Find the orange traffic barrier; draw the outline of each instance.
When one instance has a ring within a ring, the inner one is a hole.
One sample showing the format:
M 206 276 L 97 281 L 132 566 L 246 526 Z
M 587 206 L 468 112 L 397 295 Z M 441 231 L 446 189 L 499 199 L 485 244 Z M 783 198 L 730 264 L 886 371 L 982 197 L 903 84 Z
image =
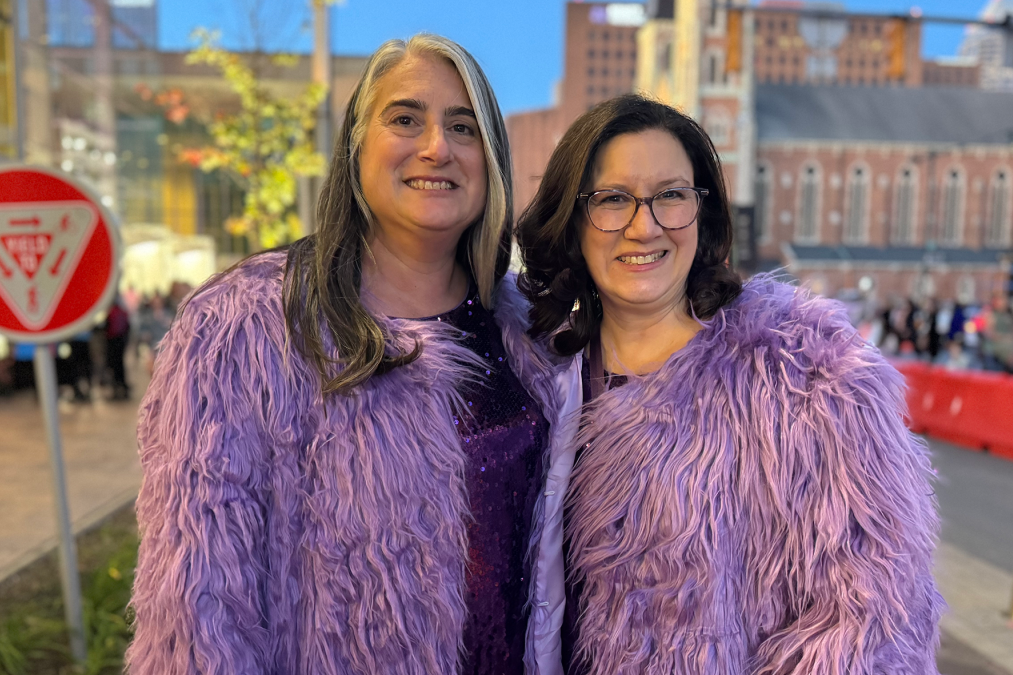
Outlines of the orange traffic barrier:
M 914 361 L 899 361 L 894 364 L 906 378 L 910 425 L 913 431 L 936 437 L 976 450 L 984 450 L 1013 460 L 1013 377 L 1004 374 L 979 371 L 954 371 Z

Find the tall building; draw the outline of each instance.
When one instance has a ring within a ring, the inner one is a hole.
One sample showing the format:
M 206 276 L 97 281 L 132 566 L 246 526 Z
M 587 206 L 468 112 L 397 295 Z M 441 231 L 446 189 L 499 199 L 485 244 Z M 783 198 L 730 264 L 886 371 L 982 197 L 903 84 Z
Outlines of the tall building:
M 157 23 L 157 9 L 155 0 L 111 0 L 113 25 L 112 42 L 115 49 L 157 49 L 158 36 Z
M 110 4 L 112 24 L 112 46 L 117 49 L 155 49 L 157 45 L 157 8 L 155 0 L 103 0 Z M 49 44 L 58 47 L 91 47 L 95 45 L 96 36 L 95 25 L 95 7 L 92 0 L 46 0 Z
M 721 159 L 730 200 L 735 208 L 736 246 L 733 256 L 738 264 L 749 267 L 756 257 L 751 221 L 755 133 L 752 116 L 755 64 L 753 59 L 755 27 L 746 0 L 734 0 L 733 8 L 708 0 L 675 0 L 671 2 L 652 2 L 648 7 L 648 18 L 637 39 L 641 55 L 637 79 L 637 89 L 648 92 L 700 121 L 710 136 Z
M 1009 29 L 992 28 L 976 25 L 968 28 L 960 50 L 961 54 L 972 59 L 978 63 L 981 69 L 981 86 L 986 89 L 1013 91 L 1013 30 Z M 998 23 L 1013 15 L 1013 0 L 991 0 L 982 13 L 980 19 Z
M 518 214 L 534 195 L 545 167 L 558 140 L 575 119 L 598 103 L 620 94 L 633 91 L 637 70 L 637 32 L 646 20 L 645 6 L 638 2 L 567 2 L 566 10 L 563 77 L 558 86 L 559 98 L 551 108 L 510 115 L 507 122 L 514 164 L 514 208 Z
M 0 161 L 17 158 L 17 112 L 14 47 L 15 29 L 13 23 L 12 0 L 0 0 Z
M 799 1 L 767 0 L 758 5 L 755 11 L 756 50 L 754 59 L 757 83 L 790 83 L 918 86 L 922 84 L 921 36 L 919 24 L 916 20 L 882 16 L 846 15 L 844 4 L 820 3 L 817 7 L 826 14 L 800 13 L 807 5 Z
M 94 47 L 51 47 L 49 53 L 52 70 L 60 76 L 53 81 L 51 107 L 54 118 L 49 138 L 55 137 L 55 165 L 101 189 L 103 177 L 111 170 L 116 171 L 115 207 L 124 224 L 157 223 L 180 235 L 209 234 L 216 237 L 219 252 L 243 252 L 244 242 L 234 240 L 222 227 L 223 221 L 242 210 L 242 192 L 224 172 L 206 174 L 179 159 L 182 148 L 207 144 L 208 140 L 197 120 L 211 120 L 219 113 L 236 112 L 239 98 L 225 84 L 219 71 L 211 66 L 187 63 L 186 52 L 112 49 L 112 105 L 115 112 L 114 139 L 102 132 L 94 117 Z M 297 96 L 311 80 L 310 56 L 302 56 L 290 69 L 265 60 L 260 67 L 260 80 L 280 96 Z M 332 111 L 334 128 L 367 59 L 359 57 L 334 56 L 331 64 L 332 88 L 338 100 Z M 179 125 L 166 118 L 165 111 L 152 100 L 155 92 L 179 92 L 191 118 Z

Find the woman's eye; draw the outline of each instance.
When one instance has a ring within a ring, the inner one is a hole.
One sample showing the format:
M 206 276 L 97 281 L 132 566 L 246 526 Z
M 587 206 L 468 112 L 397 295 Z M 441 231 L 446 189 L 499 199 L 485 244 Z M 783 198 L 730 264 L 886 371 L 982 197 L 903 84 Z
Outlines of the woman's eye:
M 463 123 L 458 123 L 453 125 L 452 125 L 451 129 L 456 133 L 467 135 L 474 135 L 474 129 L 468 125 Z
M 394 123 L 401 126 L 407 126 L 412 125 L 413 121 L 411 117 L 406 115 L 401 115 L 394 118 Z
M 682 200 L 686 198 L 685 194 L 680 190 L 676 190 L 668 190 L 661 193 L 657 196 L 657 199 L 669 201 L 673 201 Z

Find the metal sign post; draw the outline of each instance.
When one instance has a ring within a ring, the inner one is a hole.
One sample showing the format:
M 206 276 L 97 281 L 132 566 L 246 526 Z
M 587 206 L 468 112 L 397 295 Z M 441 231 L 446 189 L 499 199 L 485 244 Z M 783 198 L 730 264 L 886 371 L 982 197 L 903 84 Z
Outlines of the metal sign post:
M 53 355 L 49 345 L 37 345 L 34 354 L 34 369 L 37 390 L 44 420 L 50 453 L 55 507 L 59 532 L 59 557 L 65 609 L 65 615 L 69 631 L 71 652 L 75 660 L 83 663 L 87 658 L 80 584 L 77 565 L 76 544 L 73 534 L 66 488 L 62 447 L 57 408 L 57 383 Z
M 97 314 L 105 310 L 115 296 L 120 250 L 118 227 L 112 216 L 93 193 L 64 174 L 37 167 L 15 166 L 0 169 L 0 333 L 14 342 L 36 344 L 34 359 L 36 385 L 49 444 L 65 609 L 73 657 L 80 662 L 86 661 L 86 644 L 76 550 L 67 492 L 57 406 L 57 385 L 52 345 L 92 327 Z

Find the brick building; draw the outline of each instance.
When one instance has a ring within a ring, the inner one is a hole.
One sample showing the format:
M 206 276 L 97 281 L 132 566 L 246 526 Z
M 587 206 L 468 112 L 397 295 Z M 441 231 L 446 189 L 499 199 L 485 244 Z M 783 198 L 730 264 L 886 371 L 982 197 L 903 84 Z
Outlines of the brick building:
M 922 82 L 921 36 L 919 23 L 883 16 L 848 16 L 834 12 L 843 12 L 844 5 L 825 5 L 826 15 L 807 15 L 799 12 L 806 3 L 768 0 L 760 3 L 754 13 L 756 44 L 754 59 L 757 83 L 793 83 L 921 86 Z
M 861 277 L 869 277 L 881 298 L 891 295 L 935 294 L 941 297 L 974 296 L 981 300 L 1000 285 L 1001 261 L 1010 256 L 1013 226 L 1013 94 L 951 88 L 810 87 L 762 85 L 755 90 L 758 142 L 755 197 L 757 249 L 765 268 L 785 265 L 790 273 L 830 296 L 845 288 L 856 288 Z
M 564 132 L 575 119 L 598 103 L 620 94 L 633 91 L 637 65 L 637 30 L 645 21 L 645 7 L 639 3 L 594 3 L 568 2 L 566 8 L 563 77 L 558 87 L 559 99 L 554 107 L 511 115 L 506 121 L 514 162 L 514 203 L 517 214 L 533 197 L 552 151 Z

